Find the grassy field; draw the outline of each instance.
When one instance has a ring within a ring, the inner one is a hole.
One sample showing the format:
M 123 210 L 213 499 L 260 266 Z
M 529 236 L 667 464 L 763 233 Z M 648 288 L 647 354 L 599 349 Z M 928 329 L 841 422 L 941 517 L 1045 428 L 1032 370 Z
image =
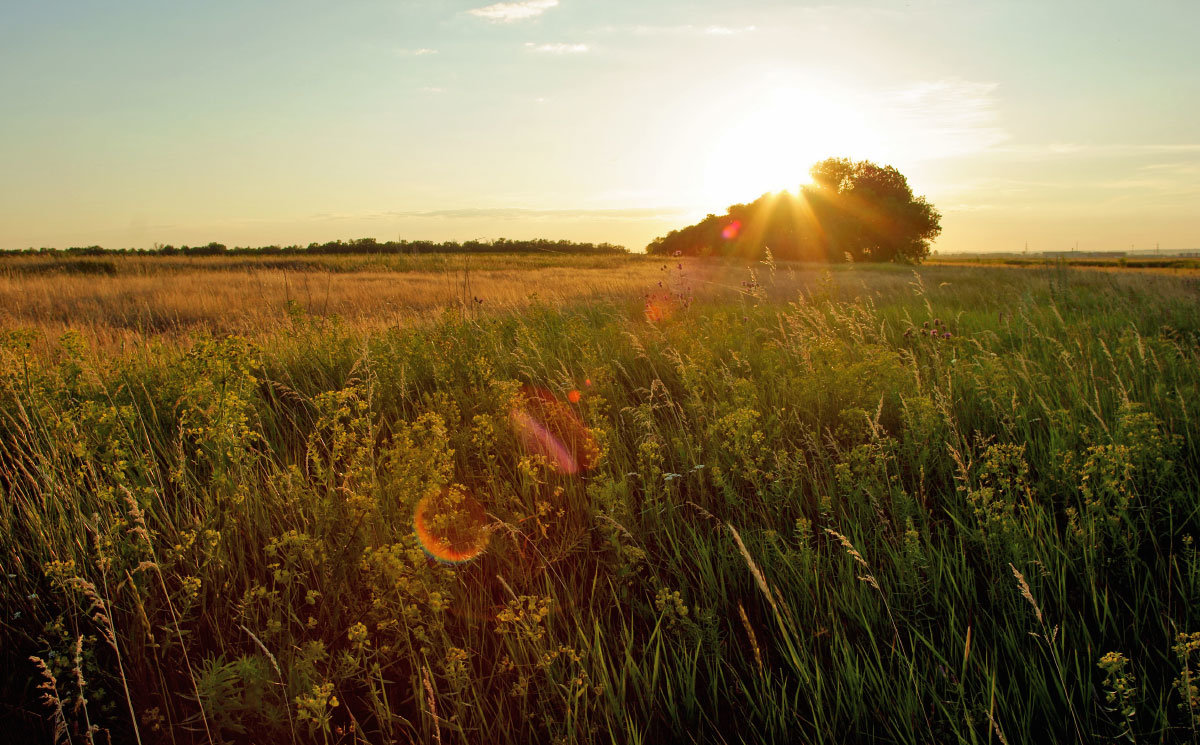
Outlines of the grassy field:
M 1190 276 L 1200 275 L 1200 259 L 1182 256 L 1170 257 L 1136 256 L 1131 257 L 1119 256 L 1058 257 L 1024 256 L 1017 254 L 964 254 L 942 254 L 930 261 L 939 265 L 976 266 L 1006 266 L 1032 268 L 1069 268 L 1099 271 L 1142 272 Z
M 535 300 L 558 305 L 567 300 L 585 301 L 604 296 L 626 295 L 659 280 L 660 265 L 637 255 L 581 256 L 542 254 L 461 256 L 432 254 L 424 255 L 276 257 L 68 257 L 16 256 L 0 258 L 0 328 L 38 327 L 52 336 L 69 329 L 83 331 L 104 347 L 135 343 L 144 337 L 181 337 L 197 330 L 258 336 L 271 333 L 298 311 L 379 328 L 438 315 L 448 307 L 486 306 L 486 311 L 520 308 Z
M 98 273 L 4 269 L 0 401 L 0 722 L 18 741 L 434 743 L 1200 742 L 1200 282 L 1191 278 L 1053 268 L 731 266 L 628 258 L 548 261 L 524 268 L 416 264 L 310 270 L 313 292 L 297 292 L 295 267 L 133 264 Z

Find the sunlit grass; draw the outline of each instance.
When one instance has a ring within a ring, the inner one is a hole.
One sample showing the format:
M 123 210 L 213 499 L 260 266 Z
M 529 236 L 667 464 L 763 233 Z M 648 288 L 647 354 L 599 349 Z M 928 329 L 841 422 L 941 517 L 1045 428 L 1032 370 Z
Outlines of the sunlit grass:
M 113 741 L 484 742 L 880 742 L 1197 741 L 1200 613 L 1196 494 L 1200 492 L 1200 285 L 1191 279 L 1028 269 L 757 266 L 635 261 L 610 267 L 597 290 L 583 268 L 543 267 L 512 274 L 512 304 L 497 301 L 508 279 L 471 273 L 473 306 L 459 289 L 434 298 L 419 323 L 385 317 L 386 282 L 347 274 L 326 305 L 226 295 L 230 318 L 167 329 L 135 328 L 124 352 L 101 334 L 118 298 L 59 277 L 81 303 L 56 318 L 31 306 L 10 310 L 0 360 L 1 697 L 18 738 L 84 740 L 89 725 L 112 733 Z M 235 271 L 154 277 L 167 296 L 254 278 Z M 667 298 L 671 313 L 647 314 L 649 297 Z

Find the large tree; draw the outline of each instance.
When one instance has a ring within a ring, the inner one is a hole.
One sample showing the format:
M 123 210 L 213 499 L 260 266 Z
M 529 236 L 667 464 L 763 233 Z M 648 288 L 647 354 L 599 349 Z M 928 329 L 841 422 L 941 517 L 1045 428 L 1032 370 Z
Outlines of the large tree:
M 723 216 L 709 215 L 703 221 L 655 240 L 646 248 L 650 254 L 721 255 L 759 257 L 766 247 L 779 259 L 919 262 L 928 255 L 931 241 L 941 232 L 939 212 L 923 197 L 915 196 L 904 177 L 895 167 L 831 157 L 814 165 L 810 172 L 813 182 L 801 188 L 798 193 L 767 194 L 748 204 L 731 206 Z

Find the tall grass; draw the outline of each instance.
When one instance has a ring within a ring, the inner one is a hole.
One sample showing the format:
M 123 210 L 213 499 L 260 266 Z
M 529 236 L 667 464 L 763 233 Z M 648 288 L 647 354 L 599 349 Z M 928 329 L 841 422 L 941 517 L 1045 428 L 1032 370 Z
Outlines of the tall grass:
M 1030 270 L 845 270 L 820 278 L 769 265 L 741 283 L 672 266 L 641 294 L 578 305 L 536 302 L 510 312 L 449 313 L 418 327 L 335 323 L 299 311 L 272 333 L 150 344 L 122 354 L 96 354 L 81 333 L 40 348 L 30 333 L 8 332 L 0 361 L 0 576 L 3 721 L 19 736 L 54 741 L 229 742 L 875 742 L 1196 741 L 1200 714 L 1200 566 L 1196 554 L 1200 395 L 1200 288 L 1190 280 Z M 440 530 L 460 529 L 467 497 L 484 506 L 488 549 L 464 564 L 436 562 L 413 534 L 414 511 L 424 499 L 445 507 Z M 695 297 L 687 284 L 736 288 Z M 532 419 L 541 423 L 541 440 L 521 430 Z

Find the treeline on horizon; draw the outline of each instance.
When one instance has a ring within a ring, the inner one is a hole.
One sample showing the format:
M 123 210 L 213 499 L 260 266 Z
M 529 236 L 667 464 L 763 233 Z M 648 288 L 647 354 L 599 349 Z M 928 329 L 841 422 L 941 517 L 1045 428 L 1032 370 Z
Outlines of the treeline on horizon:
M 768 249 L 775 259 L 826 262 L 919 262 L 929 255 L 931 243 L 941 232 L 940 213 L 922 196 L 915 196 L 903 175 L 894 167 L 843 158 L 829 158 L 814 165 L 810 172 L 813 181 L 793 193 L 786 191 L 765 194 L 752 202 L 730 206 L 724 215 L 710 214 L 698 223 L 657 238 L 645 250 L 650 255 L 713 256 L 749 259 L 760 259 Z
M 519 253 L 626 254 L 629 250 L 621 245 L 546 239 L 516 240 L 503 238 L 487 241 L 474 240 L 463 242 L 448 241 L 444 242 L 402 240 L 381 242 L 373 238 L 360 238 L 346 241 L 339 240 L 322 243 L 311 243 L 306 246 L 294 245 L 283 246 L 275 245 L 257 247 L 229 246 L 216 242 L 198 246 L 157 244 L 151 249 L 123 248 L 106 248 L 98 245 L 60 249 L 47 247 L 0 251 L 0 255 L 54 255 L 87 256 L 119 255 L 156 256 L 209 256 L 247 254 L 262 255 L 327 255 L 465 253 Z

